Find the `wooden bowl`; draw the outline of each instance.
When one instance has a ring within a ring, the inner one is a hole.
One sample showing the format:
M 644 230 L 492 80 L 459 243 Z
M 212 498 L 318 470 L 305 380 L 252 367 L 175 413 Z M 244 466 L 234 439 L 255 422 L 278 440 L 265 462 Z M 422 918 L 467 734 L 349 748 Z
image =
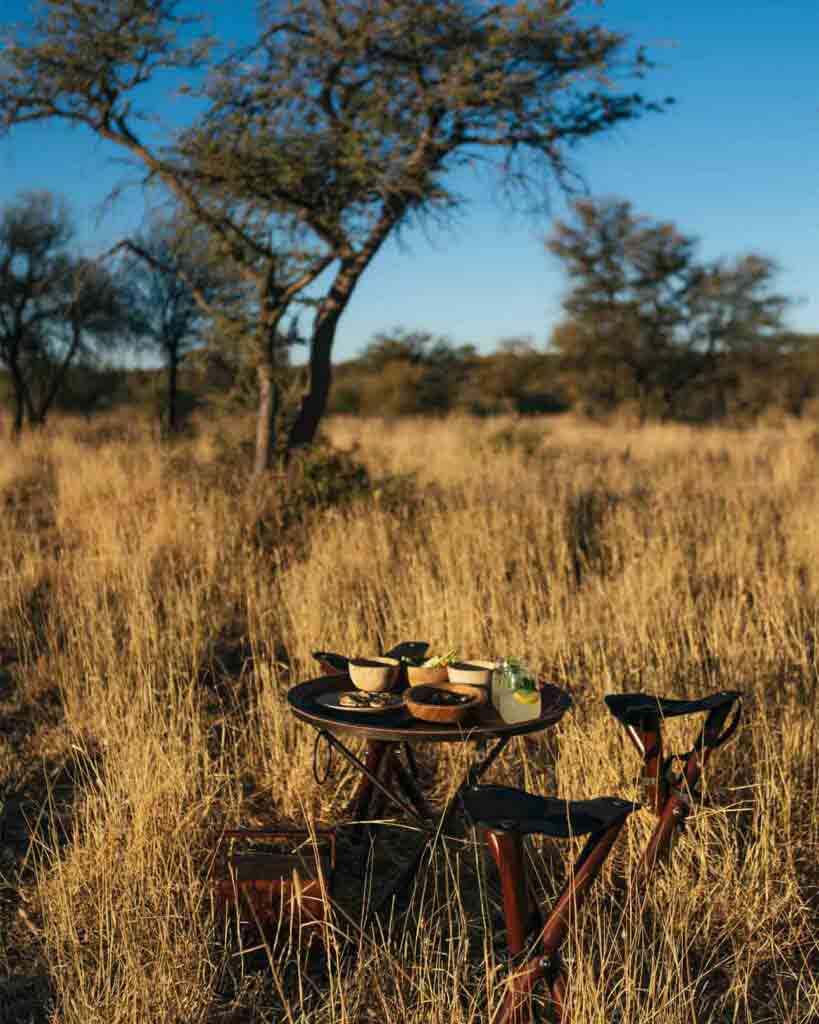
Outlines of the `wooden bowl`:
M 349 659 L 349 672 L 351 680 L 357 688 L 367 692 L 381 692 L 389 690 L 395 684 L 400 668 L 399 659 L 383 657 L 371 658 Z
M 406 667 L 407 680 L 410 686 L 425 684 L 430 685 L 448 682 L 448 671 L 447 666 L 429 668 L 425 668 L 408 664 Z
M 456 723 L 462 721 L 470 712 L 487 702 L 487 691 L 467 685 L 446 683 L 433 686 L 426 684 L 411 687 L 405 694 L 405 706 L 415 718 L 434 723 Z M 467 695 L 472 698 L 469 702 L 452 706 L 428 704 L 421 702 L 413 698 L 421 696 L 419 690 L 430 689 L 454 692 Z
M 449 682 L 454 683 L 484 687 L 490 687 L 492 678 L 492 674 L 497 665 L 495 661 L 475 661 L 452 662 L 448 667 L 448 676 Z

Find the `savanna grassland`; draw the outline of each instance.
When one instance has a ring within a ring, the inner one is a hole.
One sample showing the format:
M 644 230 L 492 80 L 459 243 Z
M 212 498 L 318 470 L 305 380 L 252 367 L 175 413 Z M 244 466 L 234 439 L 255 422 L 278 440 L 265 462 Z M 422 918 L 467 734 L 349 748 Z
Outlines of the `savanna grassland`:
M 738 738 L 716 755 L 705 786 L 711 803 L 691 817 L 669 867 L 646 894 L 634 870 L 653 823 L 645 811 L 632 816 L 571 936 L 574 1021 L 631 1024 L 819 1022 L 819 755 L 817 745 L 819 598 L 819 433 L 807 422 L 738 431 L 661 426 L 630 429 L 560 420 L 331 421 L 326 434 L 368 469 L 370 483 L 346 460 L 316 459 L 291 475 L 248 490 L 244 423 L 203 421 L 191 437 L 162 447 L 138 421 L 56 421 L 46 432 L 0 448 L 0 1020 L 97 1024 L 229 1021 L 479 1023 L 498 999 L 505 974 L 503 935 L 487 941 L 481 915 L 495 915 L 496 881 L 489 870 L 482 900 L 471 846 L 459 860 L 442 850 L 389 947 L 374 926 L 362 937 L 343 916 L 329 935 L 329 964 L 304 963 L 289 948 L 244 953 L 212 920 L 207 876 L 220 831 L 226 824 L 333 822 L 356 781 L 338 761 L 324 787 L 312 778 L 313 736 L 287 714 L 286 688 L 315 673 L 312 649 L 369 653 L 413 637 L 474 657 L 523 653 L 550 679 L 571 691 L 574 706 L 555 731 L 511 744 L 488 777 L 538 792 L 577 798 L 606 794 L 637 797 L 638 758 L 600 700 L 606 692 L 641 688 L 677 697 L 730 688 L 746 692 L 745 721 Z M 463 751 L 435 748 L 418 754 L 427 787 L 440 807 L 462 769 Z M 369 882 L 375 889 L 416 840 L 407 830 L 392 829 Z M 553 896 L 569 849 L 544 844 L 535 854 L 540 889 Z M 362 882 L 340 891 L 355 919 Z

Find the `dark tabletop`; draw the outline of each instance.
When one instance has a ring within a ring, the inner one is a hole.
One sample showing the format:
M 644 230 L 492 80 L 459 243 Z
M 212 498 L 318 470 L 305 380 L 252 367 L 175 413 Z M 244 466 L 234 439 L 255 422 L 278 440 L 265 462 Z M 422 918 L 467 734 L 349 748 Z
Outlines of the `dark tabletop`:
M 375 714 L 331 709 L 316 703 L 316 697 L 328 693 L 355 689 L 347 675 L 325 675 L 299 684 L 289 690 L 287 696 L 292 712 L 300 719 L 317 728 L 357 736 L 364 739 L 403 742 L 460 742 L 485 738 L 522 735 L 543 730 L 557 723 L 571 705 L 571 699 L 565 691 L 553 685 L 544 685 L 541 690 L 541 713 L 537 717 L 512 724 L 505 723 L 490 701 L 471 713 L 458 724 L 437 724 L 414 719 L 405 708 Z

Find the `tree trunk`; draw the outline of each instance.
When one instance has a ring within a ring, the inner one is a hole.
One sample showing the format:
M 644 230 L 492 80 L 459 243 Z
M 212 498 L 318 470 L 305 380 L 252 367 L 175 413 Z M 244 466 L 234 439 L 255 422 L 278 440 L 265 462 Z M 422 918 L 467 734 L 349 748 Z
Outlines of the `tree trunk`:
M 310 379 L 309 388 L 304 396 L 297 416 L 291 427 L 287 444 L 288 452 L 298 447 L 307 446 L 313 442 L 320 422 L 326 410 L 330 390 L 332 375 L 331 352 L 339 315 L 331 315 L 320 323 L 312 339 L 309 366 Z
M 57 368 L 44 396 L 41 401 L 39 409 L 35 410 L 33 401 L 29 401 L 29 418 L 32 425 L 41 426 L 45 423 L 46 417 L 62 386 L 69 368 L 79 350 L 81 339 L 81 328 L 75 320 L 72 324 L 72 341 L 68 351 Z
M 11 429 L 11 439 L 18 440 L 22 432 L 24 420 L 24 404 L 22 394 L 15 385 L 14 393 L 15 407 L 15 411 Z
M 174 351 L 169 353 L 168 374 L 167 411 L 167 417 L 168 433 L 175 434 L 178 426 L 177 417 L 178 368 L 178 354 Z
M 275 369 L 271 360 L 267 359 L 259 363 L 257 370 L 259 386 L 259 397 L 253 477 L 259 477 L 271 468 L 276 443 L 275 429 L 277 409 L 277 383 L 275 379 Z
M 321 419 L 325 412 L 329 395 L 332 375 L 331 354 L 338 320 L 346 307 L 360 278 L 394 227 L 401 219 L 411 200 L 411 195 L 394 197 L 386 202 L 382 214 L 366 242 L 357 254 L 343 261 L 331 288 L 319 310 L 311 345 L 309 364 L 309 388 L 303 397 L 299 411 L 289 431 L 286 448 L 287 455 L 295 448 L 309 445 L 313 442 Z
M 15 411 L 11 429 L 11 436 L 13 440 L 18 440 L 22 433 L 25 417 L 28 411 L 30 419 L 30 408 L 24 379 L 16 361 L 9 360 L 8 364 L 14 392 Z

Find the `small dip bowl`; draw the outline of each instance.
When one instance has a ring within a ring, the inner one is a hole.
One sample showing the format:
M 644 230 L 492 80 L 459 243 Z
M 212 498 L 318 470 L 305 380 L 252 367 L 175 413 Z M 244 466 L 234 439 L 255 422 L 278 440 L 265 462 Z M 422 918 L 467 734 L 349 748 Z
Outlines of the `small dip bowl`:
M 458 723 L 471 712 L 487 702 L 487 691 L 467 685 L 453 684 L 442 684 L 436 685 L 422 684 L 410 688 L 405 694 L 405 705 L 413 717 L 426 721 L 439 724 Z M 469 699 L 455 704 L 436 703 L 435 693 L 440 694 L 456 694 Z
M 365 658 L 349 659 L 349 674 L 352 681 L 357 688 L 367 692 L 380 692 L 390 690 L 397 678 L 400 668 L 400 663 L 397 659 L 385 657 Z
M 497 663 L 493 661 L 474 660 L 470 661 L 453 662 L 448 667 L 448 676 L 449 682 L 483 687 L 490 687 L 493 671 L 497 668 Z
M 423 684 L 432 685 L 448 682 L 448 670 L 447 666 L 427 668 L 407 664 L 406 667 L 407 681 L 411 686 Z

